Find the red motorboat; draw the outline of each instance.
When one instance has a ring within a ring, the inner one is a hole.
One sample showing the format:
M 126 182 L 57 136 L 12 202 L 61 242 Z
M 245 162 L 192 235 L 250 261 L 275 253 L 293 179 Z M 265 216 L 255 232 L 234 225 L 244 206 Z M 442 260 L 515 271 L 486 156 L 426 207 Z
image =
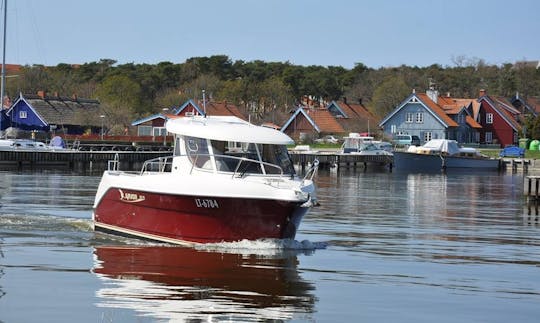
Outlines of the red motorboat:
M 264 238 L 293 239 L 303 217 L 316 200 L 313 177 L 317 169 L 316 162 L 303 178 L 296 175 L 286 145 L 294 142 L 286 134 L 270 128 L 253 125 L 236 117 L 210 116 L 193 116 L 171 119 L 166 123 L 167 131 L 174 134 L 175 144 L 173 156 L 154 159 L 146 162 L 140 172 L 119 171 L 114 167 L 104 172 L 95 198 L 93 218 L 95 230 L 177 244 L 187 244 L 260 239 Z

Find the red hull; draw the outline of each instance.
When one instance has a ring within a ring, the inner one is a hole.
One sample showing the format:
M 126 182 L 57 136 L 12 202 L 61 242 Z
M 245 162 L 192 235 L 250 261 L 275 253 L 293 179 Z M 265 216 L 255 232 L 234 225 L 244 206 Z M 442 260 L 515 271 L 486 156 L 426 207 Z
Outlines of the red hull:
M 120 234 L 140 237 L 148 239 L 176 243 L 203 243 L 229 241 L 237 241 L 245 239 L 254 240 L 263 238 L 292 239 L 303 216 L 309 208 L 301 207 L 302 202 L 290 202 L 273 200 L 170 195 L 115 188 L 110 188 L 94 210 L 94 218 L 96 230 L 109 231 Z

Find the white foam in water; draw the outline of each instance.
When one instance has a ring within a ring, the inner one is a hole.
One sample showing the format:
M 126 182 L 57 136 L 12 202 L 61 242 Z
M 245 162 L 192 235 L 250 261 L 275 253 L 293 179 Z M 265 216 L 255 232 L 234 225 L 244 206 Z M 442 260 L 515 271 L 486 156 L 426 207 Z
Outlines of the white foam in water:
M 309 253 L 314 251 L 317 249 L 322 249 L 326 248 L 327 244 L 323 242 L 312 242 L 308 240 L 299 241 L 288 239 L 263 239 L 259 240 L 243 240 L 235 242 L 228 242 L 212 243 L 196 245 L 195 248 L 199 250 L 210 251 L 216 251 L 230 253 L 232 253 L 266 255 L 274 255 L 285 252 L 304 252 Z
M 2 214 L 0 217 L 0 226 L 7 229 L 26 230 L 34 230 L 51 231 L 55 230 L 64 231 L 69 231 L 73 230 L 80 231 L 92 231 L 92 223 L 89 219 L 71 218 L 61 217 L 46 215 L 30 215 Z

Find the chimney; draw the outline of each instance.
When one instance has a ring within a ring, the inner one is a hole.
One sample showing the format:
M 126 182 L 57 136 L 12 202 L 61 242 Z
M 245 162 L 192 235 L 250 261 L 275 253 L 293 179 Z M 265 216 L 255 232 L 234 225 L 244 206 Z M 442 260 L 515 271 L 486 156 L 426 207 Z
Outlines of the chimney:
M 72 99 L 75 101 L 77 101 L 78 97 L 77 99 L 77 94 L 73 93 L 75 94 L 72 94 Z
M 343 96 L 343 101 L 346 105 L 347 103 L 347 97 Z
M 429 85 L 429 89 L 426 92 L 427 95 L 433 102 L 438 103 L 438 98 L 439 94 L 435 86 L 436 84 L 430 79 Z
M 41 90 L 37 92 L 37 95 L 43 99 L 45 99 L 46 93 L 45 91 Z
M 485 96 L 486 94 L 486 90 L 484 89 L 480 89 L 479 93 L 479 97 Z
M 447 92 L 446 95 L 447 98 L 450 98 L 451 96 L 450 92 Z
M 358 104 L 360 105 L 364 104 L 361 102 L 364 100 L 362 98 L 358 98 Z

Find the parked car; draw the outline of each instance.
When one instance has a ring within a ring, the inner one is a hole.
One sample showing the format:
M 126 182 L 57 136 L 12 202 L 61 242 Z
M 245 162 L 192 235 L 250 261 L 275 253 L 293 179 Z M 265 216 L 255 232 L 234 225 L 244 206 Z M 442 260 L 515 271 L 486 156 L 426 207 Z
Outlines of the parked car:
M 525 155 L 525 149 L 514 145 L 510 145 L 501 150 L 499 154 L 500 157 L 516 157 L 523 158 Z
M 411 145 L 418 146 L 422 145 L 419 137 L 415 135 L 396 135 L 393 140 L 394 144 L 400 146 L 409 146 Z
M 339 143 L 339 139 L 332 135 L 327 135 L 323 137 L 315 140 L 316 143 L 326 143 L 335 144 Z

